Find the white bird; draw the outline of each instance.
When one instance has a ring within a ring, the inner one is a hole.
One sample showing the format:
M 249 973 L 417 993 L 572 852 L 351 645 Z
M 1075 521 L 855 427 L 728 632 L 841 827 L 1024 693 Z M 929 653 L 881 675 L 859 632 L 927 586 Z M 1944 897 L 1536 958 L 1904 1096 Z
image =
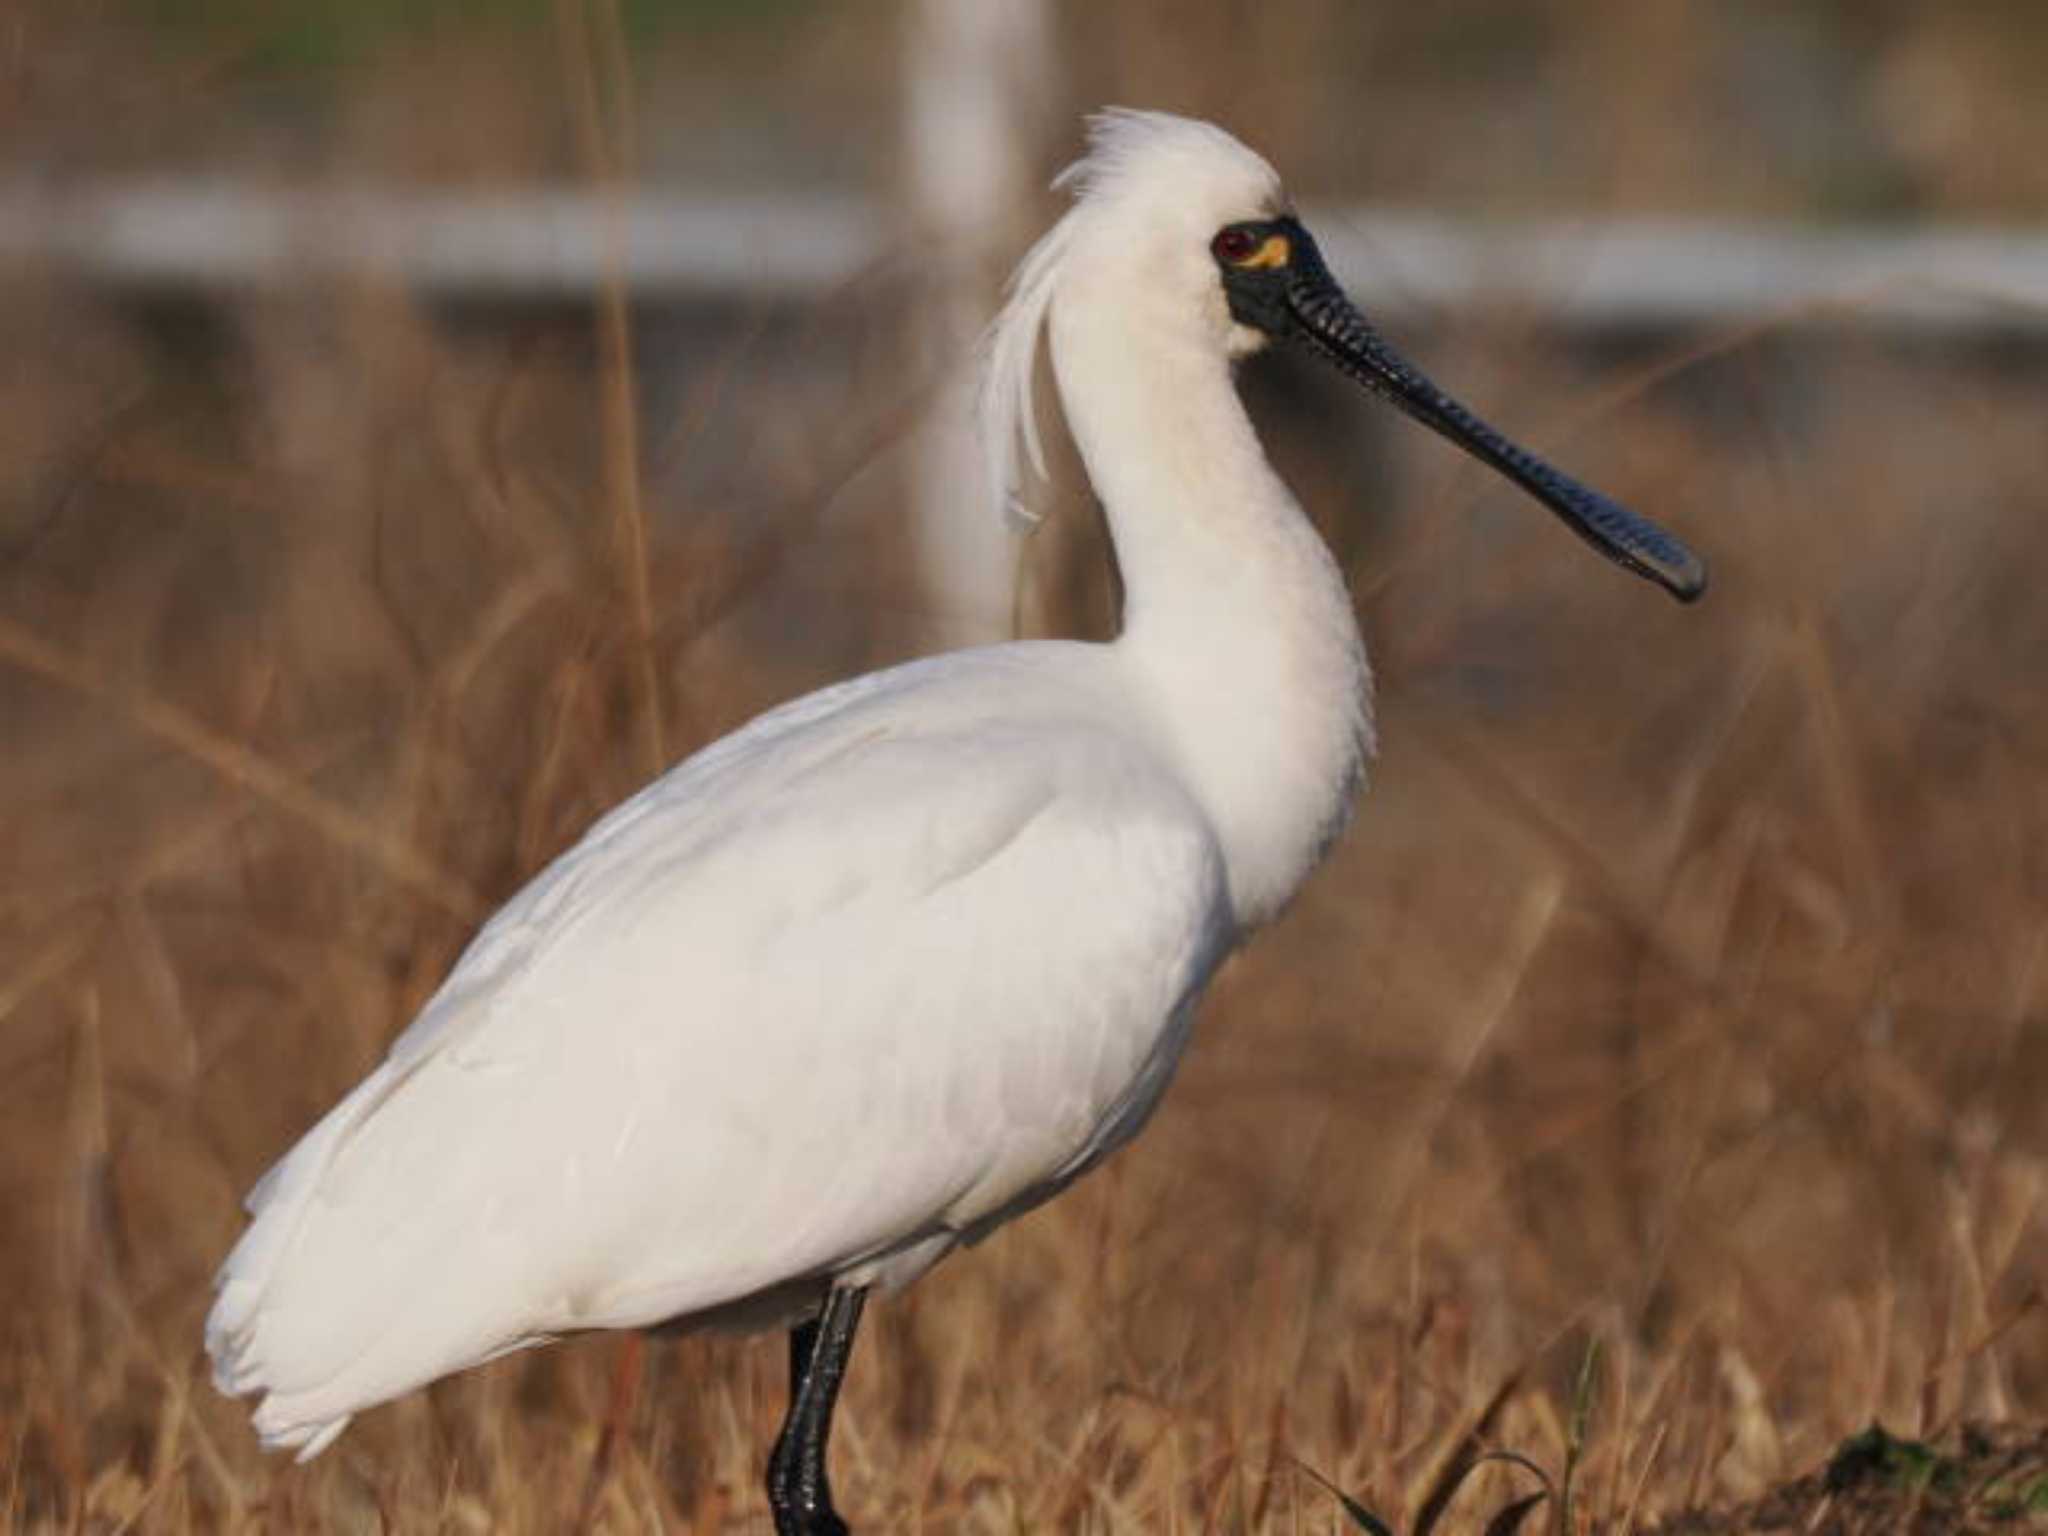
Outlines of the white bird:
M 1265 457 L 1232 383 L 1232 362 L 1276 338 L 1302 342 L 1522 484 L 1611 557 L 1688 599 L 1704 588 L 1704 567 L 1673 538 L 1500 438 L 1400 360 L 1343 299 L 1267 162 L 1217 127 L 1161 114 L 1112 110 L 1093 119 L 1089 153 L 1062 178 L 1076 202 L 1024 260 L 988 341 L 982 415 L 997 500 L 1016 494 L 1027 457 L 1045 473 L 1029 393 L 1044 331 L 1067 421 L 1111 526 L 1126 595 L 1115 641 L 997 644 L 859 677 L 774 710 L 685 761 L 611 813 L 492 917 L 388 1057 L 271 1170 L 246 1201 L 254 1220 L 221 1269 L 206 1339 L 223 1392 L 260 1395 L 253 1420 L 265 1443 L 316 1455 L 362 1410 L 449 1373 L 575 1330 L 741 1319 L 792 1326 L 792 1402 L 769 1469 L 778 1532 L 843 1532 L 825 1477 L 826 1434 L 864 1295 L 903 1287 L 952 1250 L 1048 1198 L 1135 1134 L 1157 1103 L 1187 1043 L 1196 1001 L 1223 956 L 1285 904 L 1343 826 L 1371 746 L 1367 662 L 1340 571 Z

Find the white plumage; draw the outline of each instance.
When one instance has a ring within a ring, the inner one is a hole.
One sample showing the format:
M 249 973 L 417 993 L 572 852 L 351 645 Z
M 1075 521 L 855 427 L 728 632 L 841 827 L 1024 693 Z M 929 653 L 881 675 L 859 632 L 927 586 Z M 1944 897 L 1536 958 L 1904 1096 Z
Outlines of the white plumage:
M 1014 506 L 1026 463 L 1043 473 L 1031 378 L 1044 334 L 1068 423 L 1110 524 L 1125 585 L 1123 630 L 1112 644 L 1020 643 L 940 657 L 851 681 L 776 710 L 685 762 L 603 820 L 490 921 L 388 1058 L 261 1181 L 247 1202 L 255 1220 L 222 1268 L 206 1338 L 222 1390 L 259 1396 L 254 1422 L 267 1443 L 317 1454 L 359 1410 L 458 1369 L 569 1330 L 699 1321 L 791 1322 L 792 1403 L 769 1464 L 768 1498 L 780 1536 L 844 1536 L 825 1472 L 830 1419 L 867 1290 L 905 1285 L 950 1250 L 1054 1193 L 1143 1125 L 1185 1047 L 1196 998 L 1223 955 L 1291 896 L 1340 829 L 1371 746 L 1366 661 L 1340 573 L 1263 454 L 1230 379 L 1233 360 L 1275 336 L 1305 346 L 1522 486 L 1597 550 L 1687 602 L 1705 591 L 1706 566 L 1680 541 L 1502 437 L 1400 358 L 1347 302 L 1264 161 L 1215 127 L 1157 114 L 1113 112 L 1095 120 L 1090 153 L 1066 178 L 1077 202 L 1027 256 L 989 339 L 982 420 L 995 499 Z
M 991 337 L 984 410 L 998 498 L 1017 493 L 1019 440 L 1039 462 L 1029 383 L 1042 327 L 1069 423 L 1110 521 L 1127 590 L 1125 628 L 1113 644 L 1021 643 L 957 653 L 851 681 L 780 708 L 693 757 L 612 813 L 493 917 L 383 1065 L 317 1125 L 250 1195 L 253 1224 L 222 1268 L 207 1341 L 223 1391 L 261 1395 L 254 1419 L 266 1442 L 315 1454 L 361 1409 L 460 1368 L 567 1331 L 737 1312 L 786 1321 L 834 1284 L 895 1286 L 1066 1182 L 1139 1127 L 1184 1048 L 1194 1001 L 1223 954 L 1290 896 L 1340 826 L 1368 748 L 1365 662 L 1344 586 L 1327 553 L 1264 458 L 1230 381 L 1231 360 L 1260 339 L 1230 317 L 1208 242 L 1222 225 L 1285 212 L 1271 167 L 1216 128 L 1156 114 L 1100 117 L 1072 210 L 1028 257 Z

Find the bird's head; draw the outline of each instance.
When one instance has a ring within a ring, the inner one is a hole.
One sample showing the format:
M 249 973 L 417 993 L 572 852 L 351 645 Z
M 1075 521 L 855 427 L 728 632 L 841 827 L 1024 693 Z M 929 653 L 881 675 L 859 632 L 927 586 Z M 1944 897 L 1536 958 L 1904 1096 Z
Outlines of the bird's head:
M 1020 478 L 1019 441 L 1041 475 L 1044 462 L 1030 402 L 1030 374 L 1039 332 L 1056 295 L 1082 290 L 1096 302 L 1153 309 L 1173 332 L 1237 358 L 1274 340 L 1307 349 L 1519 485 L 1600 553 L 1688 602 L 1706 590 L 1706 564 L 1674 536 L 1509 440 L 1432 383 L 1379 335 L 1343 293 L 1269 163 L 1219 127 L 1167 114 L 1114 109 L 1090 120 L 1090 152 L 1055 183 L 1076 193 L 1076 206 L 1032 249 L 1013 280 L 1010 298 L 990 334 L 982 413 L 992 476 L 1007 497 Z

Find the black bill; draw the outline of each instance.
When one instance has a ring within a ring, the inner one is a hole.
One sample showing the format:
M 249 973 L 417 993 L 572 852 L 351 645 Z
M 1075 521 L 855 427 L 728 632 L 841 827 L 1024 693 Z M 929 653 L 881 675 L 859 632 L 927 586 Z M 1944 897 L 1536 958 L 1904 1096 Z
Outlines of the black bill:
M 1609 559 L 1660 585 L 1684 603 L 1704 593 L 1708 575 L 1704 561 L 1664 529 L 1570 477 L 1493 429 L 1414 368 L 1369 326 L 1332 277 L 1307 231 L 1288 217 L 1267 227 L 1285 238 L 1285 261 L 1262 269 L 1226 273 L 1226 290 L 1238 320 L 1307 344 L 1345 372 L 1516 483 L 1558 515 L 1578 535 Z

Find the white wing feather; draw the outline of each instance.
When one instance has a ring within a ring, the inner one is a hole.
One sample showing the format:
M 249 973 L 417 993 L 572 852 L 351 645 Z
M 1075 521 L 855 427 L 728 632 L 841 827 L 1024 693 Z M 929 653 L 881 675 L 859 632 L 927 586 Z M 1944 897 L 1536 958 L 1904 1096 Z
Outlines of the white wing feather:
M 1207 822 L 1133 727 L 1132 708 L 1103 649 L 1046 644 L 970 653 L 856 680 L 781 709 L 692 759 L 607 817 L 491 920 L 384 1064 L 309 1133 L 251 1195 L 254 1223 L 223 1268 L 207 1338 L 223 1390 L 265 1394 L 255 1420 L 266 1441 L 317 1452 L 355 1411 L 456 1369 L 571 1329 L 642 1325 L 731 1305 L 789 1282 L 856 1273 L 900 1280 L 1065 1179 L 1136 1127 L 1170 1071 L 1193 999 L 1233 936 L 1220 855 Z

